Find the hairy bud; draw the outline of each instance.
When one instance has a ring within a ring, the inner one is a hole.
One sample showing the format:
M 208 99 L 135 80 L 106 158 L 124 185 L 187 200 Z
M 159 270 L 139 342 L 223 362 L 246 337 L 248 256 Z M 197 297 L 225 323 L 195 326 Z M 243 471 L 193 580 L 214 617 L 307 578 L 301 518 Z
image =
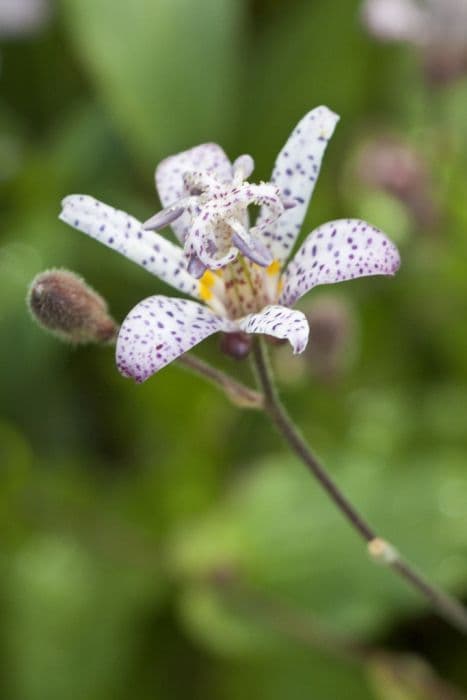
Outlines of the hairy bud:
M 63 340 L 76 344 L 95 343 L 106 343 L 115 340 L 118 328 L 114 320 L 110 317 L 105 300 L 88 285 L 84 280 L 74 273 L 63 269 L 53 269 L 40 273 L 32 282 L 27 295 L 27 302 L 32 315 L 41 327 L 55 334 Z
M 221 337 L 220 346 L 221 351 L 234 359 L 241 360 L 247 357 L 251 349 L 252 339 L 250 335 L 240 332 L 233 333 L 226 333 Z

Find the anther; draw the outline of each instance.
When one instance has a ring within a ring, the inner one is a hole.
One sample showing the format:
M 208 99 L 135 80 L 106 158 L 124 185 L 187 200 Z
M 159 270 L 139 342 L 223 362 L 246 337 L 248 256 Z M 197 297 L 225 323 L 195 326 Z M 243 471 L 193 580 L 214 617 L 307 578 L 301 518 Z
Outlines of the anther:
M 146 230 L 152 230 L 157 231 L 162 229 L 177 220 L 185 211 L 185 207 L 177 203 L 169 207 L 160 211 L 143 223 L 143 228 Z

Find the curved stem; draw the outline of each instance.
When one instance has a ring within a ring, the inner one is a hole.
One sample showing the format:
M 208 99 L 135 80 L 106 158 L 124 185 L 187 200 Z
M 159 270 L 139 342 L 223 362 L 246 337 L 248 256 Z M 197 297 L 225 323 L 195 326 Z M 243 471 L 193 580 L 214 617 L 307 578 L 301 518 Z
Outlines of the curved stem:
M 256 391 L 232 378 L 231 376 L 216 368 L 210 365 L 194 355 L 187 353 L 178 358 L 177 363 L 181 366 L 206 379 L 218 388 L 222 390 L 235 405 L 243 408 L 258 409 L 263 408 L 263 398 L 261 394 Z
M 350 502 L 320 463 L 298 431 L 281 402 L 275 387 L 262 339 L 257 339 L 254 345 L 254 361 L 260 386 L 264 394 L 264 410 L 269 416 L 285 440 L 310 471 L 353 528 L 367 544 L 369 553 L 375 561 L 387 565 L 427 599 L 444 619 L 463 633 L 467 635 L 467 610 L 458 601 L 430 583 L 407 562 L 402 558 L 391 544 L 380 538 L 372 527 Z

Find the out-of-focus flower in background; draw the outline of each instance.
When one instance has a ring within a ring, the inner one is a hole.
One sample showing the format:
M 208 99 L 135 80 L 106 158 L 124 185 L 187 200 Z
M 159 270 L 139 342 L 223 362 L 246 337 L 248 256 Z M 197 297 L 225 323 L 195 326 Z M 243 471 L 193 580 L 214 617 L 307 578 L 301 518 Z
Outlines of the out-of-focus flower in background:
M 336 295 L 329 294 L 316 299 L 305 312 L 309 320 L 312 340 L 307 348 L 306 359 L 313 375 L 323 381 L 328 382 L 339 380 L 351 364 L 355 356 L 355 346 L 356 324 L 355 317 L 352 309 L 347 301 Z
M 439 84 L 447 83 L 458 78 L 467 72 L 467 0 L 423 0 L 365 0 L 362 10 L 362 20 L 368 31 L 377 39 L 383 41 L 398 41 L 410 43 L 420 52 L 427 79 L 432 83 Z
M 13 40 L 31 36 L 45 28 L 52 16 L 52 7 L 51 0 L 0 0 L 0 41 Z M 6 181 L 15 176 L 21 165 L 24 146 L 14 123 L 14 117 L 4 112 L 2 104 L 0 111 L 0 182 Z M 0 76 L 2 72 L 2 56 L 0 52 Z
M 292 385 L 304 381 L 310 376 L 325 384 L 334 384 L 339 382 L 351 367 L 356 358 L 357 322 L 353 308 L 347 300 L 334 293 L 326 293 L 309 302 L 303 309 L 310 326 L 310 341 L 305 352 L 298 358 L 291 359 L 290 353 L 284 352 L 280 349 L 275 358 L 275 365 L 282 382 Z
M 45 27 L 51 17 L 52 11 L 51 3 L 47 0 L 0 0 L 0 38 L 14 38 L 33 34 L 39 31 Z
M 380 134 L 364 141 L 357 150 L 355 167 L 358 180 L 368 188 L 384 191 L 402 203 L 415 223 L 424 230 L 434 228 L 439 220 L 439 213 L 432 180 L 426 163 L 422 154 L 413 146 L 394 135 L 386 134 Z

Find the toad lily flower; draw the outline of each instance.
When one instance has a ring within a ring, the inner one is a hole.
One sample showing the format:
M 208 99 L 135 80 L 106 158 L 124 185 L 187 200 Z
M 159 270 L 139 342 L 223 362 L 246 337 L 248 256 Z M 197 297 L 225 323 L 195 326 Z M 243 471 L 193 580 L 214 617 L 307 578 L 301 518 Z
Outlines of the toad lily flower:
M 122 374 L 141 382 L 215 332 L 264 334 L 289 341 L 295 353 L 303 352 L 308 341 L 309 327 L 304 313 L 290 308 L 302 295 L 315 286 L 371 275 L 394 275 L 400 264 L 398 251 L 382 232 L 362 221 L 346 219 L 326 223 L 310 233 L 289 264 L 285 264 L 297 237 L 313 191 L 326 145 L 339 118 L 325 107 L 318 107 L 307 114 L 295 128 L 277 158 L 270 182 L 254 186 L 244 182 L 254 169 L 251 156 L 242 156 L 231 165 L 223 150 L 215 144 L 204 144 L 164 160 L 156 169 L 156 182 L 164 210 L 144 225 L 131 216 L 85 195 L 71 195 L 63 200 L 62 220 L 129 258 L 177 289 L 203 302 L 157 295 L 143 300 L 129 313 L 121 327 L 117 343 L 117 365 Z M 159 228 L 170 223 L 184 250 L 146 227 Z M 249 229 L 247 208 L 252 202 L 262 205 L 256 225 Z

